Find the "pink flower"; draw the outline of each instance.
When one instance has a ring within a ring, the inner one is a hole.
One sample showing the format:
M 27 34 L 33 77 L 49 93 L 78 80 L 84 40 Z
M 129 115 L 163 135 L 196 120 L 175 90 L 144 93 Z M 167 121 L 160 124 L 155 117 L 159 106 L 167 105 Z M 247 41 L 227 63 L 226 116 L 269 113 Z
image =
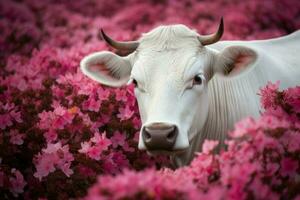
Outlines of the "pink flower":
M 117 101 L 120 101 L 127 102 L 127 97 L 126 92 L 127 94 L 126 90 L 122 89 L 116 89 L 115 92 L 116 96 L 115 97 Z
M 125 143 L 125 139 L 126 139 L 124 134 L 122 134 L 118 131 L 116 131 L 113 136 L 113 137 L 110 138 L 110 139 L 112 142 L 114 148 L 116 148 L 118 145 L 123 146 Z
M 22 118 L 21 117 L 21 112 L 17 112 L 14 110 L 13 109 L 10 113 L 10 115 L 15 121 L 19 123 L 23 122 Z
M 255 131 L 257 128 L 256 122 L 255 121 L 251 116 L 240 121 L 235 124 L 235 130 L 229 133 L 230 136 L 234 138 L 242 137 L 243 136 L 247 133 L 251 133 Z
M 70 109 L 67 109 L 63 107 L 58 104 L 59 105 L 54 105 L 52 106 L 56 106 L 53 112 L 49 111 L 50 112 L 43 111 L 43 112 L 39 114 L 40 121 L 39 124 L 38 124 L 41 129 L 64 129 L 65 126 L 72 123 L 73 120 L 75 115 L 77 114 L 77 109 L 78 108 L 74 107 Z
M 290 158 L 285 158 L 282 160 L 281 161 L 280 166 L 281 164 L 281 169 L 280 171 L 282 176 L 288 176 L 293 177 L 295 175 L 297 168 L 298 170 L 299 165 L 297 160 L 294 160 Z
M 95 143 L 95 145 L 99 146 L 103 149 L 101 150 L 107 150 L 110 145 L 111 145 L 111 141 L 110 140 L 106 138 L 106 132 L 104 132 L 100 135 L 97 131 L 94 135 L 93 139 L 92 137 L 90 141 Z
M 82 153 L 86 154 L 89 157 L 95 160 L 99 160 L 101 159 L 101 155 L 103 151 L 108 150 L 108 148 L 111 144 L 111 142 L 110 140 L 106 138 L 106 134 L 105 132 L 101 134 L 99 132 L 95 132 L 94 135 L 95 136 L 91 138 L 90 141 L 81 143 L 81 149 L 77 150 L 81 153 Z
M 293 88 L 288 88 L 284 93 L 284 98 L 287 103 L 293 107 L 295 112 L 298 113 L 300 113 L 300 86 L 297 86 Z
M 12 126 L 13 123 L 11 118 L 9 114 L 3 114 L 5 115 L 0 115 L 0 127 L 3 131 L 6 127 L 8 127 Z
M 20 194 L 24 192 L 24 188 L 27 183 L 26 182 L 23 177 L 24 176 L 20 173 L 21 172 L 13 168 L 11 171 L 11 172 L 14 176 L 15 177 L 11 177 L 10 176 L 9 181 L 11 185 L 10 190 L 13 194 L 16 197 Z
M 207 154 L 211 153 L 214 149 L 219 143 L 219 141 L 211 140 L 205 140 L 202 146 L 202 152 L 206 154 Z
M 88 153 L 90 148 L 91 148 L 91 143 L 89 142 L 82 142 L 81 145 L 81 149 L 78 150 L 78 152 L 83 153 Z
M 18 130 L 14 129 L 12 130 L 10 130 L 10 141 L 12 144 L 21 145 L 23 144 L 24 140 L 23 140 L 25 136 L 24 134 L 20 134 Z
M 266 168 L 267 174 L 269 174 L 271 176 L 276 173 L 276 172 L 279 168 L 281 166 L 277 163 L 268 163 L 266 164 Z
M 57 169 L 60 169 L 65 175 L 69 177 L 73 172 L 73 171 L 74 170 L 70 169 L 71 163 L 74 159 L 73 155 L 69 152 L 69 148 L 68 145 L 62 146 L 60 142 L 54 144 L 48 143 L 48 144 L 46 148 L 42 150 L 43 154 L 39 153 L 35 158 L 35 162 L 36 170 L 37 170 L 34 174 L 34 176 L 38 178 L 40 180 L 44 177 L 48 175 L 49 173 L 53 172 Z
M 54 144 L 50 143 L 47 144 L 47 148 L 42 150 L 43 152 L 49 154 L 57 152 L 58 150 L 62 148 L 62 146 L 60 142 Z
M 100 156 L 103 150 L 100 146 L 91 146 L 88 150 L 87 155 L 91 158 L 95 160 L 100 160 Z
M 280 82 L 281 81 L 277 81 L 277 82 L 273 84 L 274 83 L 268 82 L 268 83 L 265 87 L 260 89 L 259 95 L 261 96 L 261 101 L 262 107 L 267 108 L 273 107 L 277 104 L 275 102 Z
M 86 110 L 97 112 L 99 111 L 101 105 L 101 101 L 97 100 L 94 99 L 94 98 L 90 98 L 83 103 L 83 108 Z
M 273 129 L 280 128 L 289 128 L 291 124 L 290 123 L 290 122 L 284 119 L 281 119 L 275 116 L 271 115 L 264 115 L 256 124 L 262 128 L 269 128 Z
M 280 138 L 280 142 L 281 140 L 282 142 L 287 148 L 289 152 L 296 152 L 299 148 L 300 150 L 300 142 L 299 144 L 300 139 L 300 135 L 297 131 L 293 131 L 289 130 L 291 131 L 287 131 L 284 136 Z
M 36 158 L 37 158 L 36 170 L 37 170 L 34 174 L 34 176 L 40 180 L 40 182 L 42 178 L 46 176 L 50 173 L 55 171 L 55 164 L 57 161 L 57 157 L 54 155 L 50 155 L 46 154 L 42 155 L 43 154 L 38 154 Z
M 48 132 L 47 130 L 44 134 L 44 136 L 46 140 L 48 143 L 53 142 L 57 139 L 58 136 L 55 130 L 51 129 L 50 128 Z
M 119 108 L 119 114 L 117 114 L 117 117 L 121 119 L 121 121 L 129 119 L 133 116 L 134 112 L 127 104 L 125 107 L 126 108 Z
M 107 89 L 105 89 L 101 87 L 98 89 L 97 90 L 98 97 L 100 101 L 108 100 L 108 99 L 110 95 L 110 91 Z

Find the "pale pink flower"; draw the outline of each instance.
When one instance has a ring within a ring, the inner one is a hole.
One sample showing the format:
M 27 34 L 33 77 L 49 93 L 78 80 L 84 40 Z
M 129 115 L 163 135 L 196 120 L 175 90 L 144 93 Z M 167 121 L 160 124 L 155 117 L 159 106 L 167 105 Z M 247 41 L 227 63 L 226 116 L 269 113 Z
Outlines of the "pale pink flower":
M 208 154 L 212 152 L 219 143 L 219 141 L 213 140 L 205 140 L 202 146 L 202 152 L 206 154 Z
M 234 138 L 242 137 L 243 136 L 247 133 L 250 133 L 256 130 L 257 129 L 257 125 L 255 121 L 251 116 L 240 121 L 235 124 L 235 130 L 230 132 L 229 135 Z
M 83 153 L 87 153 L 91 147 L 91 143 L 89 142 L 82 142 L 81 145 L 81 149 L 78 150 L 78 152 Z
M 120 118 L 121 121 L 129 119 L 133 116 L 134 112 L 127 104 L 124 109 L 123 107 L 119 108 L 119 114 L 117 114 L 117 117 Z
M 57 152 L 58 150 L 62 148 L 61 142 L 56 142 L 58 143 L 48 143 L 46 148 L 42 150 L 43 152 L 49 154 Z
M 66 145 L 62 146 L 60 142 L 58 142 L 54 144 L 49 143 L 45 149 L 42 149 L 42 154 L 40 153 L 36 156 L 35 161 L 36 170 L 37 170 L 34 174 L 34 176 L 38 178 L 40 180 L 44 177 L 48 175 L 49 173 L 53 172 L 57 169 L 59 169 L 63 171 L 66 176 L 70 176 L 73 172 L 73 171 L 74 170 L 70 169 L 71 163 L 74 159 L 73 155 L 69 152 L 69 148 L 68 145 Z
M 36 170 L 37 171 L 33 175 L 41 181 L 42 178 L 46 176 L 50 173 L 55 171 L 55 162 L 56 164 L 58 157 L 54 155 L 42 154 L 38 154 L 36 158 L 37 158 L 37 164 L 35 164 Z

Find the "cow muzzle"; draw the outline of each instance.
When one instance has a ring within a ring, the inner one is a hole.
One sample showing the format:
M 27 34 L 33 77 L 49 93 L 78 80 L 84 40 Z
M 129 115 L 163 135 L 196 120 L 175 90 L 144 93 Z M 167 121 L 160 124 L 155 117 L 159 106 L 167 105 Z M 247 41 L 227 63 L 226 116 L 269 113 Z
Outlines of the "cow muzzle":
M 160 150 L 166 151 L 170 151 L 173 149 L 178 133 L 178 129 L 175 125 L 171 124 L 158 122 L 159 123 L 152 123 L 144 127 L 142 131 L 142 136 L 144 143 L 147 148 L 147 150 L 153 151 Z

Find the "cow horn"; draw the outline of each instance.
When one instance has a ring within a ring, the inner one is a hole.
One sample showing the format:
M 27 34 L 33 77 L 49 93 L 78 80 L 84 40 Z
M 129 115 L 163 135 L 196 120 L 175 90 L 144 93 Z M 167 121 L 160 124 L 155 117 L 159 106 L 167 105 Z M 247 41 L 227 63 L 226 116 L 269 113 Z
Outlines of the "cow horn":
M 106 42 L 108 44 L 112 47 L 118 50 L 125 50 L 130 51 L 132 52 L 136 50 L 139 44 L 139 42 L 135 41 L 122 42 L 116 41 L 114 40 L 104 33 L 103 29 L 101 29 L 101 33 L 102 37 Z
M 201 43 L 203 46 L 211 44 L 218 42 L 221 38 L 223 34 L 224 30 L 224 27 L 223 18 L 222 16 L 219 27 L 217 32 L 209 35 L 203 36 L 199 36 L 198 38 Z

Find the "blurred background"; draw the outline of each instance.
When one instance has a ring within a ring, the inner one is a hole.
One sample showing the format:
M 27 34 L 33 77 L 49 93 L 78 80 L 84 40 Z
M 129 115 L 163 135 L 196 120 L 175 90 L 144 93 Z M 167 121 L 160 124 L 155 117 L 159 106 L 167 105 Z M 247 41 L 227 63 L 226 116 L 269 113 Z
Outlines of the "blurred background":
M 247 0 L 243 1 L 235 0 L 185 0 L 181 1 L 177 0 L 150 0 L 146 1 L 132 0 L 80 0 L 76 1 L 50 0 L 45 0 L 41 1 L 37 0 L 3 0 L 0 4 L 0 28 L 1 32 L 0 47 L 2 62 L 5 57 L 10 54 L 15 53 L 29 54 L 34 48 L 38 48 L 46 44 L 60 48 L 68 48 L 84 43 L 93 43 L 98 42 L 99 29 L 104 28 L 107 33 L 117 39 L 124 40 L 137 39 L 141 33 L 146 32 L 155 27 L 164 24 L 172 24 L 181 23 L 197 30 L 202 34 L 214 32 L 222 15 L 225 21 L 225 33 L 223 39 L 263 39 L 288 34 L 300 28 L 300 1 L 296 0 Z

